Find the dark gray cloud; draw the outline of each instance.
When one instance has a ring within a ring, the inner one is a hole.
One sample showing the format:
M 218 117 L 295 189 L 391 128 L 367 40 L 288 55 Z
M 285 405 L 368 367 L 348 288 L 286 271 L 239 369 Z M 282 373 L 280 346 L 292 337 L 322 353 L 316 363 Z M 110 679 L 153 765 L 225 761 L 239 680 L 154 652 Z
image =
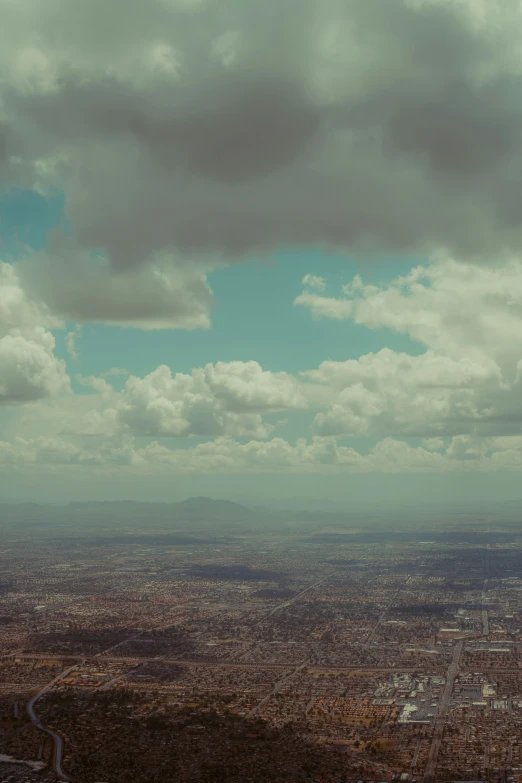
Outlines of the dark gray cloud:
M 105 255 L 89 255 L 76 250 L 71 241 L 60 239 L 53 241 L 49 251 L 36 254 L 18 265 L 19 274 L 25 290 L 37 301 L 43 302 L 51 311 L 60 313 L 67 319 L 77 323 L 98 322 L 148 330 L 180 328 L 191 329 L 209 327 L 212 304 L 212 293 L 206 281 L 204 270 L 201 265 L 181 264 L 170 254 L 161 254 L 147 264 L 114 273 Z
M 516 0 L 298 0 L 221 0 L 153 0 L 145 5 L 114 0 L 109 7 L 95 0 L 52 0 L 45 4 L 25 0 L 5 4 L 1 62 L 7 74 L 2 84 L 3 139 L 9 140 L 9 175 L 53 182 L 65 190 L 67 211 L 79 246 L 103 248 L 118 269 L 141 263 L 165 250 L 188 254 L 194 260 L 220 255 L 226 260 L 288 244 L 323 243 L 359 251 L 419 253 L 446 246 L 460 256 L 489 258 L 507 250 L 518 253 L 522 245 L 520 206 L 522 194 L 522 64 L 519 52 L 522 10 Z

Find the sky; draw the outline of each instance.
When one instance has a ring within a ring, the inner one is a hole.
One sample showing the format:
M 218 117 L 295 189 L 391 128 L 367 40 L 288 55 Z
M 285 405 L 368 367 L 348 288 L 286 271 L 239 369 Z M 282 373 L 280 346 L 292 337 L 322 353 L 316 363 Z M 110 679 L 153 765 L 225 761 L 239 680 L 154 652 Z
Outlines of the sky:
M 522 6 L 519 0 L 175 0 L 46 0 L 0 0 L 0 497 L 11 502 L 100 499 L 179 500 L 193 494 L 260 502 L 265 498 L 322 498 L 346 505 L 502 500 L 520 498 L 522 459 Z

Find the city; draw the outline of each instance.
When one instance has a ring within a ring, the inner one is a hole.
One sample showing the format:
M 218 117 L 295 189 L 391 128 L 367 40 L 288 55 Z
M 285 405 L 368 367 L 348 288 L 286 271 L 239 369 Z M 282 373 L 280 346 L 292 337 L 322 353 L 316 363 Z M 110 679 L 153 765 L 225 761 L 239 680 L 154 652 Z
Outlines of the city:
M 400 527 L 364 529 L 354 521 L 267 521 L 256 530 L 239 522 L 213 524 L 176 521 L 176 530 L 161 521 L 138 533 L 134 521 L 96 532 L 51 523 L 4 523 L 0 557 L 1 685 L 0 762 L 13 780 L 130 781 L 207 780 L 408 780 L 412 781 L 481 780 L 510 783 L 522 780 L 522 534 L 506 519 L 462 519 L 459 528 L 435 516 L 415 525 L 411 512 Z

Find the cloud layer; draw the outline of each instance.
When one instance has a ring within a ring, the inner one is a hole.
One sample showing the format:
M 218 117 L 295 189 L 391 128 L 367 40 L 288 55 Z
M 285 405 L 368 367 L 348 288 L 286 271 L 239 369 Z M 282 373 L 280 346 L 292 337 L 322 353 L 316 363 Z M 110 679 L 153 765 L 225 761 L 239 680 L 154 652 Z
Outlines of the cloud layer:
M 462 469 L 496 469 L 519 465 L 519 441 L 522 431 L 522 264 L 507 260 L 493 270 L 479 265 L 456 263 L 449 257 L 442 254 L 404 276 L 379 285 L 366 285 L 359 274 L 336 296 L 329 296 L 325 280 L 309 274 L 303 278 L 305 289 L 295 302 L 317 317 L 346 318 L 372 329 L 392 330 L 412 338 L 418 346 L 416 354 L 384 348 L 346 361 L 323 361 L 319 366 L 299 373 L 273 372 L 254 361 L 215 362 L 182 374 L 163 364 L 143 377 L 119 371 L 128 377 L 122 386 L 109 373 L 75 378 L 85 391 L 71 395 L 64 362 L 55 356 L 53 330 L 62 326 L 46 304 L 27 295 L 14 266 L 4 264 L 0 269 L 0 361 L 2 368 L 0 398 L 4 404 L 27 403 L 14 431 L 19 440 L 2 444 L 6 460 L 16 464 L 66 459 L 67 464 L 97 465 L 115 459 L 118 465 L 135 465 L 142 461 L 197 470 L 279 469 L 298 470 L 446 470 L 461 464 Z M 283 439 L 282 432 L 295 419 L 306 438 Z M 351 438 L 370 438 L 370 454 L 363 454 L 351 445 Z M 64 339 L 69 352 L 74 351 L 70 332 Z
M 56 185 L 65 191 L 67 215 L 80 248 L 102 250 L 120 270 L 174 250 L 193 259 L 221 255 L 228 259 L 288 244 L 325 243 L 371 251 L 418 253 L 446 247 L 460 257 L 489 257 L 521 249 L 522 71 L 519 42 L 522 29 L 522 8 L 516 0 L 289 0 L 282 5 L 276 0 L 151 0 L 145 6 L 136 0 L 91 1 L 75 0 L 3 0 L 0 57 L 0 165 L 4 180 L 30 187 Z
M 155 440 L 144 447 L 131 437 L 105 440 L 102 444 L 91 441 L 81 447 L 63 438 L 41 437 L 31 439 L 17 438 L 12 442 L 0 441 L 0 465 L 26 470 L 28 466 L 49 472 L 61 471 L 65 465 L 82 471 L 89 470 L 121 475 L 123 470 L 129 475 L 173 475 L 187 473 L 336 473 L 382 473 L 473 472 L 522 471 L 522 438 L 494 439 L 475 439 L 464 436 L 456 436 L 445 449 L 438 450 L 424 446 L 413 446 L 403 441 L 389 438 L 381 441 L 365 455 L 347 446 L 338 445 L 330 438 L 299 439 L 293 444 L 282 438 L 274 438 L 269 441 L 252 440 L 245 443 L 229 438 L 221 438 L 197 445 L 191 449 L 170 448 Z
M 522 214 L 522 6 L 518 0 L 259 0 L 46 0 L 0 0 L 0 175 L 3 185 L 64 193 L 68 237 L 56 230 L 44 251 L 33 252 L 15 265 L 0 264 L 0 405 L 25 405 L 16 421 L 17 437 L 0 443 L 0 458 L 7 464 L 143 467 L 153 470 L 421 471 L 518 469 L 522 463 Z M 122 388 L 103 376 L 77 378 L 84 392 L 72 395 L 64 361 L 56 356 L 55 330 L 74 324 L 64 341 L 72 359 L 77 355 L 74 325 L 92 322 L 144 329 L 202 328 L 209 327 L 213 295 L 206 276 L 219 267 L 290 245 L 335 247 L 351 254 L 412 255 L 432 259 L 393 281 L 369 286 L 359 275 L 332 296 L 317 270 L 303 277 L 304 290 L 295 302 L 313 315 L 404 335 L 418 346 L 409 354 L 387 348 L 344 362 L 325 361 L 300 373 L 273 372 L 255 362 L 214 362 L 182 374 L 164 364 L 144 376 L 130 375 Z M 306 438 L 286 437 L 281 416 L 305 421 Z M 352 438 L 369 437 L 369 451 L 356 450 Z

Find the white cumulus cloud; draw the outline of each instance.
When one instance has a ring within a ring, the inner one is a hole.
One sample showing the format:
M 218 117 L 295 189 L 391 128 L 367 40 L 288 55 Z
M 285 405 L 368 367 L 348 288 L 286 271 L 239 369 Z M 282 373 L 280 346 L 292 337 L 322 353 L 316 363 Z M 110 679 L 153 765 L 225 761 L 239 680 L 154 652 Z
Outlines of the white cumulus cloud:
M 28 298 L 21 285 L 15 269 L 10 264 L 0 263 L 0 404 L 13 404 L 36 400 L 50 395 L 54 395 L 69 389 L 69 379 L 65 370 L 65 363 L 54 355 L 55 339 L 50 329 L 59 326 L 60 322 L 51 314 L 45 306 Z
M 255 362 L 220 362 L 215 365 L 194 369 L 191 374 L 177 373 L 173 376 L 169 367 L 163 365 L 142 379 L 131 375 L 115 405 L 120 423 L 134 433 L 148 436 L 179 437 L 191 435 L 206 437 L 228 436 L 267 438 L 273 427 L 263 422 L 262 414 L 292 408 L 306 407 L 306 402 L 294 378 L 285 374 L 265 371 Z

